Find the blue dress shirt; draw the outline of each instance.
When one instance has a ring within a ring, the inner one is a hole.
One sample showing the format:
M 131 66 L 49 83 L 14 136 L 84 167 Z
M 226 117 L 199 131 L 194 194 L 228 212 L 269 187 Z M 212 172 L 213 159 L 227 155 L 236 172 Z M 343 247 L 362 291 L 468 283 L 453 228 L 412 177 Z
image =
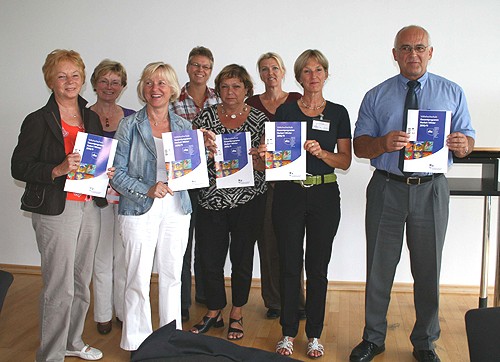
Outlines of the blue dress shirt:
M 409 80 L 402 75 L 398 74 L 375 87 L 367 92 L 360 107 L 358 118 L 355 127 L 354 138 L 365 135 L 373 137 L 381 137 L 394 130 L 402 130 L 405 97 L 408 89 L 407 83 Z M 416 89 L 417 98 L 420 110 L 444 110 L 452 112 L 451 125 L 451 133 L 459 132 L 474 139 L 475 131 L 471 125 L 471 120 L 464 92 L 460 86 L 442 77 L 427 72 L 418 80 L 421 84 Z M 383 154 L 371 160 L 371 165 L 380 170 L 384 170 L 397 175 L 402 174 L 398 167 L 399 157 L 399 152 L 392 152 Z M 450 151 L 448 166 L 452 165 L 453 159 Z

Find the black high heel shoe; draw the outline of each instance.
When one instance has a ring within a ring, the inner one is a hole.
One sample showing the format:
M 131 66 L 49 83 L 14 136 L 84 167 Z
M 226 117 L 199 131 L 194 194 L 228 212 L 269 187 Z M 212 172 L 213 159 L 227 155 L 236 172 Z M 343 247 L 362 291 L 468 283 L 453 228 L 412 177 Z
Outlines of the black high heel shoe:
M 197 329 L 199 334 L 203 334 L 209 331 L 212 326 L 215 328 L 219 328 L 224 326 L 224 323 L 222 317 L 219 321 L 218 319 L 221 315 L 221 311 L 219 311 L 219 313 L 214 317 L 210 317 L 204 316 L 203 319 L 203 324 L 198 324 L 193 326 L 193 328 Z

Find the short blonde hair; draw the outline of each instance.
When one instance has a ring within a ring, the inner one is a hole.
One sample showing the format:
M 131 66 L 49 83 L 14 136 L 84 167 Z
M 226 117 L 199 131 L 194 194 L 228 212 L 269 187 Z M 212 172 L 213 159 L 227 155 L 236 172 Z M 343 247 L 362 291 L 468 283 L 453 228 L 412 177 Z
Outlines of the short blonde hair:
M 246 96 L 249 97 L 253 96 L 253 83 L 251 78 L 248 72 L 243 66 L 235 64 L 231 64 L 224 67 L 215 79 L 215 92 L 220 96 L 220 85 L 223 79 L 230 78 L 237 78 L 244 84 L 244 88 L 248 89 Z
M 286 69 L 284 63 L 282 59 L 277 53 L 272 52 L 268 52 L 266 53 L 261 55 L 258 60 L 257 63 L 257 70 L 259 74 L 260 72 L 260 65 L 263 60 L 271 59 L 275 59 L 277 62 L 280 69 L 283 73 L 284 74 L 286 73 Z
M 328 72 L 329 64 L 327 59 L 319 50 L 313 49 L 308 49 L 303 52 L 297 59 L 295 62 L 294 67 L 295 78 L 300 84 L 300 77 L 303 70 L 310 58 L 314 58 L 324 69 L 328 77 Z
M 145 81 L 151 77 L 154 73 L 158 72 L 166 81 L 172 90 L 172 95 L 169 101 L 172 102 L 176 100 L 180 96 L 181 90 L 176 73 L 172 66 L 165 63 L 161 62 L 154 62 L 147 65 L 144 69 L 142 73 L 141 78 L 137 87 L 138 96 L 141 101 L 146 102 L 144 95 L 144 89 Z
M 121 63 L 107 59 L 103 59 L 99 64 L 94 70 L 90 80 L 93 87 L 95 91 L 95 89 L 99 78 L 111 72 L 117 74 L 121 79 L 121 84 L 124 88 L 127 84 L 127 74 L 125 69 Z
M 70 61 L 74 63 L 78 68 L 83 85 L 85 82 L 85 65 L 79 53 L 75 51 L 71 50 L 60 49 L 56 49 L 47 55 L 45 62 L 42 68 L 44 79 L 46 84 L 50 89 L 52 79 L 54 75 L 56 67 L 63 61 Z

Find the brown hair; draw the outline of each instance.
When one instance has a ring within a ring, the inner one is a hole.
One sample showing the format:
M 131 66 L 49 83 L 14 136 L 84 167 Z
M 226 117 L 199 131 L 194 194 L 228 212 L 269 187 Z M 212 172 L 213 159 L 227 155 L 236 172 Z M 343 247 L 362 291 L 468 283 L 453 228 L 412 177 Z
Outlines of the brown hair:
M 100 77 L 112 72 L 118 75 L 121 79 L 121 84 L 124 88 L 127 84 L 127 74 L 125 69 L 121 63 L 107 59 L 103 59 L 95 69 L 91 77 L 91 83 L 94 89 L 96 88 L 97 82 Z
M 300 77 L 303 70 L 310 58 L 315 58 L 318 63 L 323 67 L 328 77 L 328 72 L 329 64 L 327 59 L 319 50 L 313 49 L 309 49 L 300 54 L 295 62 L 294 67 L 295 78 L 300 84 Z
M 210 67 L 213 68 L 214 60 L 214 58 L 212 52 L 207 48 L 202 46 L 198 46 L 198 47 L 193 48 L 189 54 L 188 59 L 188 63 L 190 63 L 193 57 L 198 56 L 204 56 L 208 58 L 210 62 Z
M 228 78 L 237 78 L 243 83 L 245 88 L 248 90 L 246 96 L 250 98 L 253 94 L 253 83 L 251 78 L 247 71 L 243 66 L 235 64 L 231 64 L 224 67 L 215 79 L 215 92 L 220 96 L 220 85 L 222 80 Z

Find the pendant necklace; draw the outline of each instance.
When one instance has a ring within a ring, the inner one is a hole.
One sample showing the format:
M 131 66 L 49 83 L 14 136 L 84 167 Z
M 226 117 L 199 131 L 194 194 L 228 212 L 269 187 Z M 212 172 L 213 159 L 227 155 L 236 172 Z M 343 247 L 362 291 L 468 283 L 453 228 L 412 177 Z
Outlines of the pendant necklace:
M 68 116 L 72 116 L 73 118 L 77 118 L 77 114 L 71 114 L 64 109 L 61 108 L 65 114 L 66 113 Z
M 241 113 L 240 111 L 238 115 L 234 114 L 230 115 L 226 114 L 226 112 L 224 108 L 224 106 L 221 102 L 221 113 L 225 115 L 225 117 L 231 117 L 229 118 L 234 119 L 238 116 L 241 116 L 244 112 L 248 111 L 248 107 L 245 103 L 244 106 L 244 107 Z
M 159 123 L 162 123 L 166 121 L 169 117 L 168 112 L 166 116 L 162 121 L 154 121 L 154 126 L 158 126 Z M 149 117 L 150 119 L 153 117 Z
M 105 125 L 106 127 L 110 127 L 109 119 L 112 118 L 112 117 L 115 113 L 117 108 L 115 104 L 115 106 L 113 112 L 108 116 L 107 117 L 103 110 L 102 114 L 104 115 L 105 119 Z
M 300 98 L 302 104 L 308 109 L 313 110 L 317 110 L 323 107 L 326 102 L 325 98 L 319 107 L 311 107 L 304 102 L 302 97 L 301 100 Z

